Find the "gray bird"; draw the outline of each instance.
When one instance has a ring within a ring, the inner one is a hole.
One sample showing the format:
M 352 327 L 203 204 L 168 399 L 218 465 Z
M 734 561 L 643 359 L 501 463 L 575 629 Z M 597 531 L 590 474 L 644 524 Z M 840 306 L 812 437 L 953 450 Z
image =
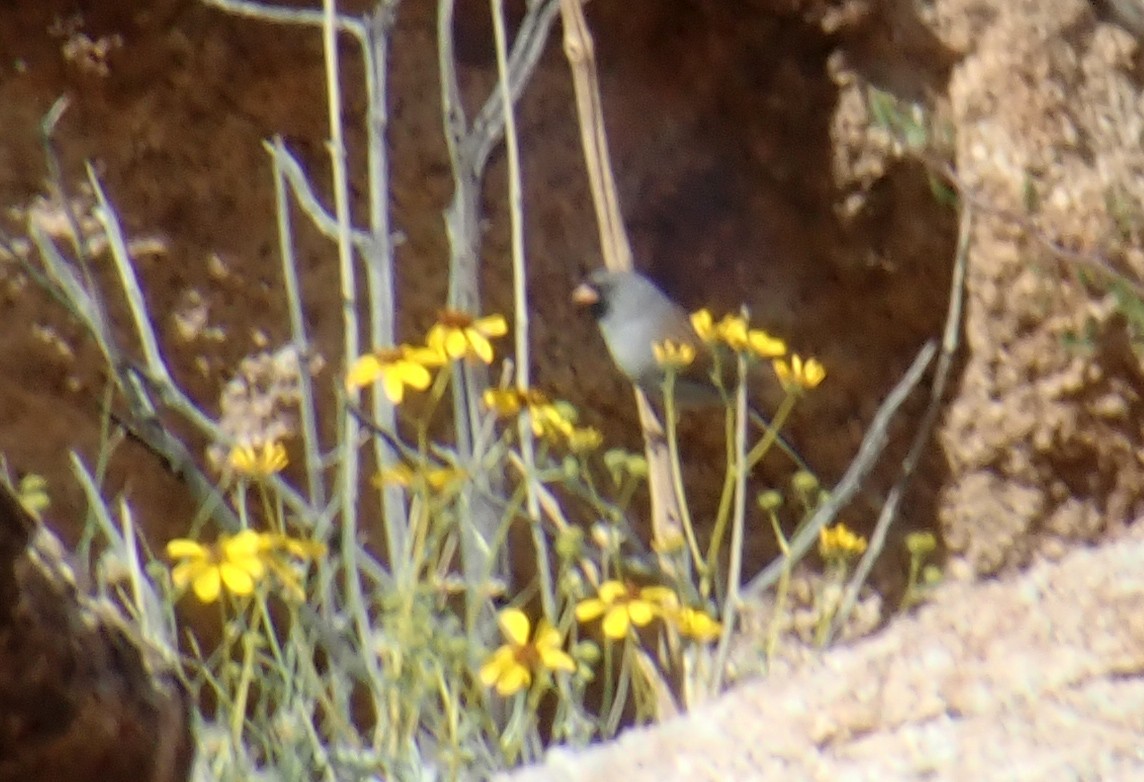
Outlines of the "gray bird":
M 668 297 L 650 280 L 638 272 L 599 270 L 589 275 L 572 293 L 573 302 L 587 309 L 596 320 L 614 363 L 626 377 L 654 399 L 662 398 L 664 371 L 655 358 L 652 346 L 669 340 L 677 344 L 690 345 L 696 352 L 696 361 L 676 376 L 674 395 L 682 407 L 695 407 L 719 404 L 723 398 L 711 375 L 713 362 L 709 347 L 696 333 L 686 312 Z
M 677 404 L 685 408 L 707 407 L 724 403 L 724 395 L 714 381 L 712 371 L 715 363 L 709 347 L 695 331 L 688 314 L 642 274 L 632 271 L 613 271 L 602 269 L 592 273 L 573 290 L 572 301 L 588 310 L 596 320 L 614 362 L 624 375 L 653 399 L 662 401 L 664 371 L 655 358 L 652 346 L 668 340 L 692 346 L 696 353 L 696 361 L 676 375 L 674 393 Z M 777 445 L 803 470 L 810 469 L 784 437 L 776 434 Z M 748 418 L 762 431 L 771 431 L 771 423 L 755 410 L 748 408 Z M 733 371 L 734 356 L 729 353 L 719 365 L 729 376 Z M 722 386 L 729 392 L 733 391 L 733 379 L 727 376 Z

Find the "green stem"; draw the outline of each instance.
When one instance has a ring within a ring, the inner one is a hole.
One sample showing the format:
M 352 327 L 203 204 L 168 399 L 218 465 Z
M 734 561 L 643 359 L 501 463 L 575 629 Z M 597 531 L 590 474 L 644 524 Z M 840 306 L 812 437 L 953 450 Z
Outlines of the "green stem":
M 675 372 L 669 371 L 665 374 L 664 389 L 665 411 L 665 423 L 672 481 L 682 527 L 684 531 L 693 562 L 700 568 L 704 567 L 693 525 L 683 483 L 681 463 L 678 448 L 676 408 L 674 394 Z
M 772 512 L 769 517 L 784 561 L 783 566 L 777 586 L 771 621 L 768 630 L 766 649 L 766 656 L 768 668 L 776 652 L 782 628 L 781 622 L 785 613 L 793 563 L 790 558 L 790 550 L 787 540 L 783 535 L 776 515 Z
M 708 575 L 716 572 L 722 540 L 725 535 L 735 489 L 737 469 L 734 456 L 736 423 L 734 409 L 729 407 L 725 411 L 726 468 L 722 491 L 709 546 L 706 569 L 700 581 L 700 592 L 704 598 L 708 597 L 712 581 Z
M 748 455 L 746 464 L 748 471 L 752 469 L 766 454 L 779 438 L 779 432 L 792 411 L 799 395 L 792 393 L 787 393 L 773 420 L 766 428 L 766 433 L 759 443 L 754 446 Z M 805 465 L 801 464 L 801 459 L 795 459 L 805 469 Z

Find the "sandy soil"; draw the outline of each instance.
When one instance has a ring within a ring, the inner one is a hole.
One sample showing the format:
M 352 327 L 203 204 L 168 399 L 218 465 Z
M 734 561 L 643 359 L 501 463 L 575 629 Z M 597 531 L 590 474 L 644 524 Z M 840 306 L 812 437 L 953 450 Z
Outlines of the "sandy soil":
M 876 637 L 828 651 L 812 664 L 776 669 L 766 678 L 746 683 L 714 703 L 654 728 L 627 731 L 614 744 L 582 752 L 554 751 L 544 765 L 504 777 L 515 782 L 643 782 L 741 780 L 1130 780 L 1144 777 L 1144 622 L 1137 609 L 1144 597 L 1144 536 L 1137 527 L 1130 538 L 1094 549 L 1074 551 L 1058 563 L 1041 562 L 1019 576 L 980 584 L 946 584 L 916 616 L 899 618 Z

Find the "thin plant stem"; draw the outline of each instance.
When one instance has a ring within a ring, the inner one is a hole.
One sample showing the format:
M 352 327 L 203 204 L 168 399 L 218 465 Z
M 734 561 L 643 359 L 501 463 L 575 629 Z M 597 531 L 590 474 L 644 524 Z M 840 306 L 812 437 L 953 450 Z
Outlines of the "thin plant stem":
M 692 560 L 699 569 L 704 567 L 687 500 L 683 480 L 677 433 L 677 416 L 674 390 L 675 372 L 669 371 L 665 374 L 664 389 L 664 413 L 672 488 L 675 496 L 675 505 L 678 509 L 680 518 L 679 523 L 684 532 Z
M 764 437 L 751 450 L 744 462 L 739 462 L 735 457 L 739 417 L 737 413 L 729 409 L 726 417 L 727 443 L 727 461 L 728 465 L 712 532 L 707 563 L 708 572 L 712 573 L 716 571 L 723 540 L 730 517 L 737 479 L 739 464 L 748 474 L 769 451 L 774 444 L 783 442 L 779 434 L 781 428 L 792 411 L 797 398 L 793 393 L 787 393 L 772 423 L 766 423 Z M 749 418 L 752 412 L 748 407 L 746 414 Z M 734 464 L 737 469 L 730 469 Z
M 280 5 L 257 2 L 253 0 L 203 0 L 204 4 L 215 7 L 233 15 L 284 24 L 293 24 L 320 27 L 326 24 L 327 18 L 325 10 L 309 9 L 292 9 Z M 339 31 L 348 32 L 364 38 L 364 33 L 360 20 L 342 15 L 335 15 L 335 23 Z
M 708 548 L 708 558 L 706 564 L 706 577 L 700 581 L 700 591 L 705 599 L 710 592 L 712 582 L 709 574 L 717 572 L 718 560 L 727 525 L 730 517 L 736 482 L 736 477 L 738 466 L 734 458 L 737 427 L 734 410 L 728 407 L 725 413 L 726 468 L 722 489 Z
M 518 390 L 530 388 L 529 319 L 527 284 L 527 266 L 525 257 L 522 182 L 519 143 L 511 93 L 503 0 L 490 0 L 500 89 L 504 120 L 506 154 L 507 158 L 513 276 L 515 359 L 515 379 Z M 556 616 L 555 591 L 551 572 L 547 540 L 540 523 L 540 510 L 534 486 L 536 480 L 535 447 L 531 425 L 525 416 L 518 416 L 518 429 L 522 460 L 525 467 L 526 507 L 537 557 L 537 570 L 541 585 L 541 599 L 545 617 L 554 622 Z
M 924 344 L 905 374 L 887 397 L 877 412 L 855 458 L 833 490 L 808 521 L 794 536 L 790 542 L 791 557 L 797 561 L 807 552 L 817 539 L 821 529 L 828 525 L 857 492 L 863 481 L 875 464 L 887 441 L 887 429 L 897 411 L 919 382 L 933 359 L 937 349 L 932 339 Z M 784 568 L 788 566 L 788 557 L 783 557 L 771 563 L 750 581 L 742 593 L 746 599 L 757 597 L 777 581 Z
M 285 179 L 281 163 L 282 154 L 272 154 L 279 244 L 286 301 L 292 337 L 298 368 L 300 403 L 305 469 L 309 501 L 316 507 L 325 506 L 325 488 L 321 478 L 321 460 L 317 421 L 317 413 L 312 378 L 309 371 L 309 341 L 302 309 L 302 294 L 297 272 L 297 261 L 294 251 L 293 233 Z M 284 154 L 283 142 L 278 136 L 274 141 L 273 150 Z
M 972 203 L 964 202 L 959 223 L 958 243 L 950 283 L 950 301 L 943 333 L 941 353 L 938 358 L 928 404 L 910 448 L 900 468 L 899 476 L 885 502 L 867 548 L 844 592 L 842 601 L 826 639 L 833 638 L 849 617 L 876 558 L 882 550 L 890 527 L 896 516 L 898 506 L 922 454 L 922 450 L 928 442 L 940 408 L 954 357 L 959 346 L 965 288 L 965 278 L 972 237 L 973 222 L 975 211 Z
M 726 582 L 726 595 L 722 620 L 723 628 L 712 673 L 711 693 L 717 693 L 722 689 L 724 673 L 726 669 L 732 633 L 737 619 L 742 572 L 742 556 L 745 532 L 746 482 L 750 468 L 747 453 L 747 422 L 748 418 L 747 385 L 742 379 L 746 377 L 746 358 L 740 353 L 738 370 L 739 384 L 736 397 L 736 424 L 734 462 L 735 468 L 735 498 L 731 529 L 730 556 Z
M 746 464 L 749 472 L 769 451 L 779 439 L 779 433 L 793 409 L 798 397 L 796 393 L 788 392 L 780 406 L 762 439 L 751 450 L 747 457 Z
M 459 311 L 478 312 L 480 308 L 478 277 L 479 219 L 479 183 L 483 172 L 476 169 L 466 146 L 468 131 L 457 74 L 454 41 L 454 0 L 439 0 L 437 32 L 443 125 L 453 176 L 453 197 L 445 211 L 445 226 L 450 248 L 449 269 L 449 306 Z M 495 531 L 497 519 L 477 491 L 475 432 L 479 415 L 477 402 L 487 382 L 481 371 L 467 362 L 458 366 L 452 387 L 455 441 L 459 460 L 474 472 L 474 480 L 464 487 L 462 501 L 469 518 L 460 530 L 462 542 L 462 562 L 471 610 L 483 603 L 479 590 L 479 574 L 487 571 L 485 559 L 489 552 L 488 543 Z M 489 614 L 482 623 L 480 635 L 488 639 L 494 635 L 495 619 Z
M 771 621 L 768 628 L 765 655 L 768 665 L 773 660 L 777 650 L 782 630 L 782 625 L 785 615 L 793 564 L 789 545 L 776 516 L 772 511 L 769 516 L 784 565 L 780 575 L 773 605 Z
M 398 0 L 382 0 L 366 24 L 367 34 L 361 43 L 364 66 L 367 110 L 365 128 L 367 142 L 368 202 L 371 243 L 361 253 L 364 260 L 367 289 L 370 346 L 375 350 L 395 343 L 396 300 L 393 249 L 390 233 L 389 206 L 389 170 L 385 136 L 388 123 L 387 98 L 387 65 L 390 29 Z M 404 550 L 408 523 L 403 496 L 398 486 L 385 486 L 382 491 L 383 519 L 391 569 L 397 570 L 401 565 L 399 553 Z M 382 394 L 373 393 L 371 397 L 371 411 L 375 422 L 388 431 L 396 431 L 396 413 L 394 405 Z M 398 452 L 384 438 L 373 438 L 375 460 L 379 470 L 392 466 L 398 459 Z
M 94 213 L 104 230 L 112 250 L 111 255 L 115 263 L 118 276 L 123 282 L 122 286 L 134 324 L 134 330 L 143 351 L 148 376 L 159 381 L 165 385 L 172 386 L 174 382 L 162 357 L 151 321 L 120 226 L 90 163 L 87 167 L 88 178 L 96 196 L 98 206 Z
M 346 362 L 350 361 L 360 353 L 357 308 L 357 295 L 349 210 L 349 191 L 340 84 L 341 68 L 337 37 L 339 18 L 336 12 L 336 0 L 323 0 L 324 20 L 322 28 L 330 135 L 328 146 L 332 166 L 335 209 L 338 225 L 338 260 L 343 308 L 343 355 Z M 359 478 L 358 448 L 359 424 L 344 408 L 339 410 L 340 435 L 339 450 L 340 541 L 347 608 L 351 613 L 362 652 L 361 658 L 369 675 L 366 683 L 376 709 L 380 710 L 384 698 L 379 688 L 381 675 L 376 656 L 368 652 L 372 638 L 372 630 L 362 590 L 357 562 L 358 537 L 357 526 L 357 509 Z M 375 726 L 372 745 L 378 747 L 383 739 L 379 726 Z
M 629 629 L 629 635 L 625 637 L 621 653 L 620 670 L 616 684 L 614 698 L 604 724 L 604 736 L 610 738 L 614 736 L 618 730 L 627 700 L 628 691 L 631 683 L 632 669 L 631 659 L 634 652 L 632 647 L 633 641 Z

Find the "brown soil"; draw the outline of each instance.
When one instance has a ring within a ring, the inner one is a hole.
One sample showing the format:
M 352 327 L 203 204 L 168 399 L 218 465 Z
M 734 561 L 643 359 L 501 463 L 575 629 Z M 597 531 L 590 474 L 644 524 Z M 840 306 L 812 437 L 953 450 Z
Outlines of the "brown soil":
M 827 363 L 833 380 L 799 410 L 789 435 L 827 482 L 841 474 L 879 400 L 942 317 L 953 236 L 953 215 L 929 199 L 924 171 L 906 163 L 863 189 L 863 208 L 843 217 L 833 116 L 841 97 L 827 61 L 839 42 L 794 8 L 778 14 L 762 4 L 747 18 L 719 4 L 676 3 L 627 6 L 598 3 L 593 10 L 613 159 L 638 259 L 685 305 L 733 309 L 745 302 L 763 323 Z M 271 184 L 261 140 L 280 133 L 324 183 L 324 105 L 317 35 L 235 19 L 188 1 L 167 0 L 135 12 L 133 4 L 96 4 L 73 21 L 71 3 L 18 3 L 5 13 L 0 154 L 10 163 L 0 181 L 0 200 L 24 205 L 46 186 L 38 123 L 56 97 L 72 101 L 55 135 L 69 186 L 76 187 L 84 159 L 92 160 L 130 235 L 157 238 L 166 250 L 139 255 L 139 270 L 177 378 L 209 410 L 241 357 L 283 340 L 286 321 L 277 270 Z M 555 45 L 539 67 L 520 110 L 525 159 L 528 251 L 537 310 L 532 343 L 540 385 L 581 405 L 620 442 L 638 443 L 633 408 L 593 329 L 566 301 L 569 288 L 598 259 L 565 61 Z M 83 505 L 68 472 L 66 450 L 74 447 L 90 461 L 96 450 L 104 381 L 99 359 L 80 331 L 9 265 L 8 323 L 0 348 L 15 373 L 0 388 L 8 412 L 0 443 L 16 470 L 48 476 L 60 525 L 70 527 Z M 405 335 L 419 336 L 445 298 L 445 245 L 440 214 L 451 192 L 438 113 L 431 16 L 424 4 L 408 4 L 397 17 L 390 86 L 394 224 L 404 239 L 398 250 L 401 321 Z M 128 447 L 114 463 L 108 490 L 125 492 L 146 524 L 172 535 L 192 509 L 170 504 L 178 489 L 143 451 Z M 310 323 L 320 353 L 333 355 L 339 326 L 332 250 L 322 239 L 303 233 L 299 249 Z M 495 160 L 487 180 L 484 277 L 487 310 L 509 310 L 502 162 Z M 483 5 L 463 2 L 458 27 L 463 81 L 475 102 L 489 84 L 493 66 Z M 706 455 L 723 452 L 712 421 L 701 416 L 687 427 L 695 502 L 710 507 L 720 480 Z M 915 524 L 932 524 L 934 491 L 944 482 L 942 459 L 931 457 L 909 514 Z M 105 56 L 75 57 L 68 43 L 80 36 L 109 44 Z M 188 337 L 178 329 L 175 316 L 192 310 L 206 321 Z M 769 533 L 753 541 L 753 563 L 772 554 Z M 360 161 L 360 132 L 351 137 L 351 163 Z M 351 92 L 347 105 L 360 116 L 361 97 Z M 775 464 L 770 481 L 788 471 Z

